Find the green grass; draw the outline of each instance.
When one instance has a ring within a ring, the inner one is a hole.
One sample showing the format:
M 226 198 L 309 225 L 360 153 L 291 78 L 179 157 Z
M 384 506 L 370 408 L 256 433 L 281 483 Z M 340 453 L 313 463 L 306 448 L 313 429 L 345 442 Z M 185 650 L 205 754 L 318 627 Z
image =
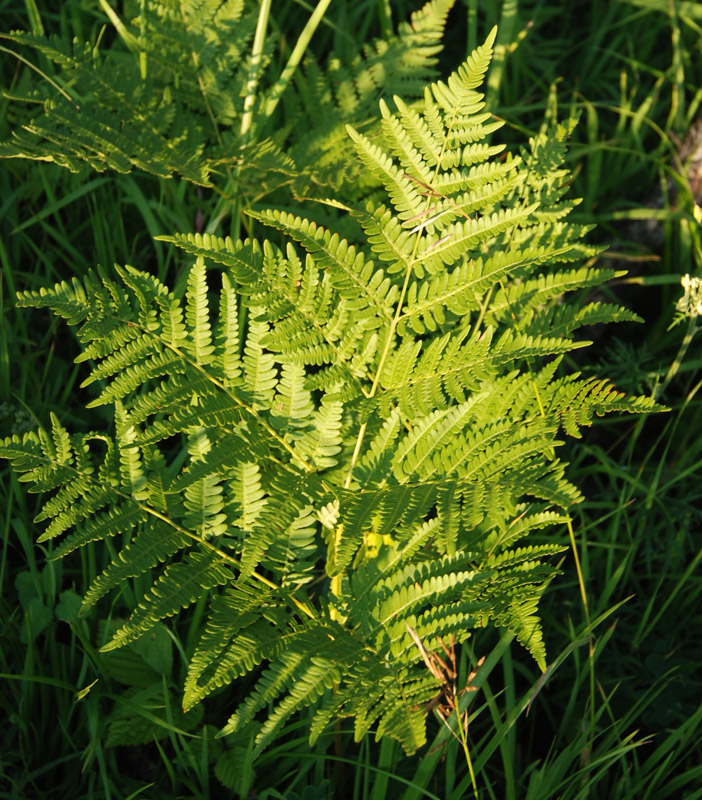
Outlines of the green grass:
M 701 275 L 702 255 L 694 198 L 686 179 L 675 179 L 677 197 L 667 190 L 654 209 L 652 197 L 674 172 L 674 135 L 683 136 L 700 112 L 702 17 L 697 4 L 672 0 L 636 0 L 564 2 L 463 0 L 453 10 L 441 66 L 446 73 L 498 22 L 500 53 L 488 78 L 496 110 L 520 135 L 538 129 L 545 112 L 562 118 L 573 108 L 582 114 L 569 157 L 578 170 L 573 194 L 583 197 L 580 219 L 599 223 L 593 238 L 611 245 L 603 257 L 629 268 L 630 275 L 605 291 L 638 312 L 647 323 L 591 334 L 595 343 L 577 362 L 582 371 L 601 363 L 622 388 L 659 394 L 672 412 L 655 418 L 600 421 L 583 440 L 569 443 L 570 476 L 589 499 L 574 511 L 574 529 L 588 605 L 583 607 L 572 553 L 562 561 L 563 576 L 550 586 L 542 605 L 550 664 L 546 681 L 511 637 L 476 636 L 459 654 L 463 681 L 481 656 L 487 657 L 465 702 L 470 714 L 469 745 L 481 799 L 597 798 L 658 800 L 702 797 L 701 581 L 702 541 L 702 419 L 699 338 L 682 353 L 687 324 L 671 328 L 683 273 Z M 286 727 L 276 744 L 252 763 L 249 737 L 214 738 L 243 687 L 232 687 L 205 705 L 204 716 L 190 721 L 178 711 L 179 690 L 202 616 L 198 606 L 167 631 L 158 651 L 127 650 L 129 671 L 97 653 L 106 629 L 96 614 L 78 622 L 74 603 L 106 561 L 105 544 L 95 545 L 64 565 L 46 562 L 32 522 L 42 499 L 29 495 L 5 467 L 0 482 L 0 679 L 0 798 L 165 798 L 254 797 L 455 799 L 474 796 L 461 744 L 437 720 L 433 741 L 420 755 L 406 759 L 390 741 L 356 743 L 344 724 L 309 748 L 304 715 Z M 0 436 L 48 421 L 49 409 L 60 409 L 61 421 L 81 430 L 106 422 L 86 415 L 79 398 L 80 370 L 72 363 L 78 348 L 68 329 L 46 314 L 14 309 L 14 293 L 84 273 L 97 263 L 147 265 L 165 282 L 176 284 L 182 265 L 153 237 L 219 218 L 217 198 L 185 183 L 138 175 L 77 177 L 49 165 L 4 160 L 0 173 L 0 305 Z M 333 48 L 342 57 L 409 14 L 415 3 L 386 0 L 355 2 L 333 2 L 308 46 L 321 58 Z M 46 31 L 95 40 L 107 21 L 98 3 L 0 2 L 5 29 L 43 26 Z M 270 24 L 286 33 L 287 50 L 275 56 L 285 65 L 315 3 L 288 1 L 274 4 Z M 0 63 L 5 88 L 15 86 L 23 67 L 3 52 Z M 100 613 L 112 620 L 128 613 L 130 586 Z M 123 718 L 147 740 L 138 746 L 117 745 Z M 13 124 L 12 104 L 0 98 L 0 134 Z M 655 218 L 654 238 L 631 223 Z

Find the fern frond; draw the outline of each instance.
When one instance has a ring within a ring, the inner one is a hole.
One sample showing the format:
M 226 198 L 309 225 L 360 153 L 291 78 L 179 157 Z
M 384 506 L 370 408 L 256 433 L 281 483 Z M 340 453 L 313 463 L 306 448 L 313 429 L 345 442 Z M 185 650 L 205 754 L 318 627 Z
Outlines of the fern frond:
M 317 527 L 317 520 L 312 507 L 308 506 L 302 509 L 285 531 L 277 535 L 266 553 L 266 560 L 276 571 L 281 587 L 299 587 L 309 583 L 315 578 L 315 564 L 321 553 Z
M 197 364 L 206 365 L 211 363 L 215 349 L 212 342 L 207 296 L 207 289 L 204 259 L 198 259 L 189 274 L 187 289 L 187 303 L 186 318 L 189 335 L 185 341 L 185 347 Z
M 152 519 L 147 526 L 128 544 L 122 550 L 119 559 L 113 561 L 101 574 L 96 577 L 84 595 L 81 613 L 84 614 L 104 596 L 127 579 L 141 575 L 165 561 L 187 546 L 191 540 L 165 523 Z
M 320 267 L 329 271 L 332 285 L 347 302 L 351 303 L 357 318 L 362 319 L 367 315 L 378 326 L 391 318 L 393 305 L 397 298 L 398 289 L 383 274 L 382 270 L 375 270 L 373 263 L 346 241 L 315 223 L 284 212 L 256 212 L 253 216 L 263 223 L 277 228 L 301 243 Z
M 592 424 L 593 415 L 599 416 L 616 411 L 625 411 L 631 413 L 643 413 L 662 410 L 662 407 L 649 397 L 628 397 L 614 387 L 610 381 L 596 378 L 580 379 L 577 373 L 562 379 L 556 383 L 550 407 L 553 413 L 559 415 L 565 432 L 580 439 L 580 427 Z
M 315 410 L 311 420 L 313 427 L 303 435 L 295 441 L 295 448 L 305 461 L 313 465 L 319 470 L 330 469 L 337 465 L 338 461 L 336 457 L 342 449 L 343 440 L 342 433 L 342 415 L 344 406 L 341 401 L 332 399 L 325 395 L 322 400 L 319 408 Z
M 216 335 L 216 348 L 218 356 L 221 361 L 221 367 L 224 378 L 228 385 L 236 384 L 242 373 L 242 365 L 239 352 L 239 327 L 237 301 L 237 294 L 228 276 L 223 273 L 222 280 L 222 288 L 218 321 Z
M 345 130 L 345 124 L 367 128 L 377 113 L 377 103 L 383 97 L 391 97 L 397 94 L 407 97 L 420 98 L 425 88 L 425 83 L 436 75 L 435 66 L 441 47 L 441 38 L 453 0 L 431 0 L 398 27 L 397 34 L 371 42 L 348 64 L 339 57 L 332 56 L 325 72 L 309 57 L 299 81 L 300 93 L 295 104 L 290 103 L 288 107 L 294 122 L 289 125 L 293 132 L 304 131 L 304 135 L 293 135 L 292 154 L 302 173 L 294 187 L 298 196 L 309 194 L 310 178 L 314 185 L 332 185 L 338 190 L 342 185 L 350 191 L 355 191 L 355 185 L 368 179 L 350 156 L 351 147 Z
M 274 390 L 278 378 L 273 355 L 264 351 L 261 341 L 269 331 L 269 325 L 265 322 L 254 319 L 250 322 L 243 360 L 244 384 L 254 398 L 254 404 L 260 407 L 270 407 L 274 396 Z
M 392 159 L 386 155 L 385 151 L 348 125 L 347 130 L 348 134 L 356 146 L 359 156 L 370 172 L 377 176 L 387 191 L 392 204 L 398 212 L 398 217 L 406 223 L 416 218 L 423 210 L 424 202 L 414 182 L 401 169 L 394 165 Z
M 354 325 L 348 324 L 355 312 L 355 306 L 344 302 L 334 288 L 327 272 L 319 269 L 309 255 L 304 268 L 294 266 L 297 259 L 291 247 L 285 257 L 267 243 L 261 249 L 257 243 L 233 244 L 231 240 L 199 235 L 161 237 L 173 242 L 187 251 L 225 265 L 231 269 L 234 279 L 246 289 L 246 297 L 260 323 L 275 322 L 275 327 L 257 335 L 268 350 L 281 354 L 294 363 L 305 365 L 333 365 L 313 377 L 327 384 L 353 382 L 359 394 L 363 392 L 357 379 L 367 371 L 365 352 L 374 346 L 377 323 L 372 315 Z M 251 257 L 260 270 L 253 272 L 244 262 Z
M 401 670 L 394 685 L 385 686 L 385 691 L 374 707 L 369 708 L 366 700 L 353 710 L 358 715 L 357 720 L 363 720 L 364 715 L 366 724 L 363 728 L 357 722 L 355 726 L 355 738 L 360 739 L 364 728 L 377 716 L 379 717 L 376 733 L 376 741 L 384 735 L 390 735 L 398 741 L 406 753 L 414 752 L 426 743 L 426 731 L 424 706 L 436 692 L 436 683 L 433 676 L 421 676 L 409 681 Z
M 435 338 L 425 350 L 421 352 L 421 343 L 410 339 L 390 357 L 382 382 L 383 393 L 379 399 L 384 404 L 390 401 L 397 402 L 405 415 L 411 419 L 425 415 L 433 409 L 447 407 L 449 401 L 464 402 L 471 393 L 480 391 L 483 382 L 495 379 L 502 371 L 514 366 L 522 359 L 559 354 L 583 345 L 567 339 L 533 337 L 506 329 L 496 341 L 493 330 L 489 328 L 467 339 L 469 331 L 465 330 Z
M 501 288 L 496 294 L 491 315 L 498 319 L 507 320 L 515 317 L 528 323 L 534 313 L 548 303 L 561 297 L 568 292 L 599 285 L 620 275 L 616 271 L 587 268 L 580 268 L 572 270 L 562 270 L 556 273 L 541 274 L 526 280 L 520 286 L 511 286 L 505 291 Z M 566 253 L 560 253 L 561 259 Z
M 267 502 L 261 482 L 260 469 L 256 463 L 246 462 L 237 466 L 235 476 L 234 497 L 237 502 L 239 512 L 233 523 L 244 531 L 251 531 L 260 514 L 265 507 Z
M 632 311 L 612 304 L 598 303 L 591 303 L 579 309 L 568 305 L 553 306 L 541 311 L 523 327 L 531 333 L 540 334 L 548 331 L 549 335 L 569 336 L 575 331 L 583 327 L 606 323 L 619 322 L 643 322 L 642 318 Z
M 233 575 L 229 567 L 210 551 L 204 552 L 190 551 L 184 560 L 170 565 L 138 604 L 131 617 L 113 636 L 111 640 L 101 648 L 102 652 L 108 652 L 138 639 L 157 622 L 176 613 L 190 605 L 206 591 L 217 586 L 225 585 L 232 582 Z
M 289 365 L 285 364 L 282 369 L 275 396 L 272 401 L 272 424 L 283 434 L 287 433 L 294 434 L 309 428 L 309 419 L 314 411 L 310 392 L 305 387 L 305 371 L 302 366 L 295 364 Z
M 277 469 L 268 486 L 268 501 L 255 521 L 250 531 L 245 532 L 241 560 L 241 580 L 246 579 L 256 570 L 265 554 L 279 536 L 283 536 L 307 504 L 316 507 L 324 493 L 319 481 L 315 476 L 289 467 L 285 469 Z
M 52 554 L 53 558 L 60 558 L 89 543 L 132 531 L 139 524 L 146 520 L 146 513 L 130 500 L 118 505 L 113 496 L 94 490 L 85 492 L 83 501 L 74 505 L 72 514 L 55 518 L 61 522 L 55 527 L 49 527 L 37 541 L 41 542 L 58 535 L 70 527 L 74 528 L 73 532 L 65 538 Z
M 559 430 L 575 437 L 598 414 L 660 410 L 652 399 L 626 397 L 608 381 L 568 373 L 564 354 L 587 344 L 572 335 L 584 325 L 637 318 L 609 304 L 569 305 L 562 298 L 618 276 L 615 271 L 578 265 L 599 250 L 582 242 L 590 228 L 568 221 L 577 201 L 566 199 L 565 146 L 573 121 L 543 129 L 518 156 L 486 138 L 499 128 L 478 90 L 489 63 L 496 32 L 448 79 L 427 85 L 452 0 L 431 1 L 392 37 L 374 44 L 350 66 L 334 60 L 327 73 L 308 63 L 289 118 L 257 154 L 255 125 L 244 148 L 234 125 L 253 66 L 245 61 L 256 10 L 245 2 L 152 0 L 143 10 L 142 29 L 124 29 L 136 59 L 17 36 L 58 64 L 72 96 L 45 99 L 44 110 L 15 145 L 15 154 L 54 160 L 70 168 L 142 169 L 204 183 L 233 168 L 223 198 L 281 188 L 281 209 L 251 211 L 250 217 L 274 230 L 276 243 L 188 234 L 160 237 L 185 255 L 184 299 L 147 272 L 124 266 L 19 295 L 19 305 L 51 309 L 76 328 L 91 406 L 114 405 L 114 434 L 69 434 L 55 416 L 50 428 L 7 439 L 0 446 L 30 490 L 48 494 L 36 522 L 49 521 L 40 538 L 57 558 L 91 542 L 109 540 L 110 561 L 86 591 L 82 613 L 123 582 L 133 582 L 137 607 L 102 650 L 128 645 L 196 601 L 208 620 L 188 666 L 184 705 L 189 708 L 236 679 L 256 673 L 223 733 L 259 727 L 256 752 L 271 742 L 292 714 L 310 707 L 312 741 L 337 717 L 353 716 L 355 737 L 391 735 L 409 754 L 426 742 L 425 710 L 441 688 L 416 643 L 435 649 L 443 636 L 463 642 L 480 626 L 508 627 L 543 669 L 546 659 L 538 607 L 560 549 L 545 533 L 566 521 L 569 507 L 583 499 L 558 456 Z M 313 213 L 285 204 L 284 190 L 306 194 L 333 185 L 337 199 L 324 200 Z M 266 94 L 267 50 L 261 56 L 258 112 L 277 107 L 279 87 Z M 325 121 L 320 129 L 299 123 L 311 109 Z M 221 275 L 221 287 L 206 274 L 213 263 Z M 81 104 L 81 116 L 67 118 L 73 102 Z M 285 151 L 301 130 L 307 140 Z
M 186 711 L 216 689 L 229 683 L 235 678 L 250 671 L 265 659 L 272 659 L 282 647 L 282 633 L 290 616 L 276 607 L 276 598 L 271 589 L 243 584 L 227 587 L 224 593 L 213 598 L 209 619 L 196 652 L 188 667 L 183 705 Z M 261 608 L 271 609 L 266 618 L 260 615 Z
M 480 103 L 482 98 L 472 91 L 481 84 L 489 66 L 492 56 L 492 49 L 497 33 L 498 28 L 494 27 L 483 44 L 479 46 L 449 78 L 447 82 L 439 81 L 432 84 L 431 89 L 435 99 L 446 114 L 459 117 L 475 113 L 472 109 L 476 103 Z
M 88 43 L 77 43 L 70 49 L 58 38 L 48 39 L 39 35 L 17 32 L 9 35 L 12 41 L 32 48 L 58 65 L 63 73 L 64 82 L 73 87 L 71 100 L 62 94 L 45 97 L 43 116 L 34 118 L 11 142 L 3 143 L 1 155 L 52 161 L 79 173 L 86 162 L 93 170 L 101 172 L 108 168 L 120 172 L 129 172 L 132 167 L 138 167 L 165 179 L 176 172 L 197 183 L 208 184 L 208 171 L 201 159 L 202 134 L 187 126 L 187 116 L 175 114 L 176 108 L 163 97 L 149 80 L 143 81 L 137 63 L 126 61 L 109 52 L 102 56 Z
M 299 708 L 309 705 L 341 678 L 338 666 L 360 650 L 359 643 L 335 625 L 313 622 L 298 630 L 292 630 L 287 634 L 278 659 L 263 673 L 254 690 L 231 717 L 222 733 L 233 732 L 247 724 L 258 711 L 285 693 L 284 701 L 276 704 L 276 710 L 269 717 L 257 738 L 257 744 L 262 747 L 281 724 Z
M 394 408 L 383 422 L 381 429 L 371 441 L 365 454 L 360 460 L 355 469 L 355 476 L 361 487 L 374 486 L 382 486 L 391 473 L 391 466 L 394 456 L 393 446 L 400 431 L 401 419 L 399 408 Z
M 391 534 L 399 526 L 405 524 L 406 520 L 426 514 L 435 499 L 436 487 L 430 484 L 418 484 L 413 485 L 391 486 L 381 489 L 371 489 L 352 492 L 340 492 L 340 512 L 344 522 L 335 528 L 330 538 L 326 569 L 330 577 L 341 573 L 349 566 L 357 552 L 369 538 L 371 543 Z

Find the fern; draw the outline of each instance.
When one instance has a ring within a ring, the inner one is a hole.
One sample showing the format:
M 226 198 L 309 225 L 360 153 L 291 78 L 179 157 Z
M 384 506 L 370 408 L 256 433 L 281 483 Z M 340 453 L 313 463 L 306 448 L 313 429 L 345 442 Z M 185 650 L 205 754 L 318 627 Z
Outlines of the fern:
M 344 171 L 348 187 L 359 184 L 362 170 L 354 167 L 344 126 L 347 122 L 367 127 L 374 119 L 378 98 L 398 92 L 420 96 L 426 81 L 433 76 L 446 19 L 454 0 L 431 0 L 389 39 L 372 41 L 350 64 L 333 55 L 323 69 L 310 56 L 294 87 L 288 74 L 277 74 L 271 60 L 280 35 L 269 30 L 261 55 L 254 61 L 250 55 L 260 6 L 252 0 L 191 0 L 174 5 L 166 0 L 150 0 L 140 5 L 138 18 L 119 20 L 117 45 L 104 49 L 90 42 L 73 42 L 17 31 L 2 36 L 22 49 L 29 48 L 56 67 L 55 78 L 23 86 L 12 98 L 28 105 L 10 140 L 0 143 L 0 157 L 17 157 L 54 162 L 74 172 L 115 170 L 122 173 L 137 169 L 164 178 L 178 176 L 201 186 L 219 185 L 229 198 L 238 193 L 256 199 L 288 185 L 297 196 L 309 195 L 309 186 L 338 186 Z M 271 120 L 282 94 L 286 122 Z M 244 108 L 251 81 L 259 87 L 250 107 Z M 252 130 L 244 119 L 248 112 L 255 122 Z
M 19 305 L 48 308 L 75 326 L 93 405 L 114 406 L 114 433 L 69 434 L 54 415 L 51 429 L 5 440 L 0 450 L 34 491 L 50 494 L 38 520 L 51 520 L 40 540 L 52 542 L 52 558 L 111 536 L 117 554 L 84 595 L 83 613 L 122 582 L 138 577 L 147 587 L 104 651 L 128 644 L 197 600 L 209 603 L 208 619 L 184 682 L 186 709 L 244 675 L 255 673 L 255 686 L 230 717 L 224 733 L 242 730 L 267 709 L 255 746 L 263 749 L 292 714 L 310 706 L 312 741 L 338 716 L 353 716 L 356 735 L 392 736 L 410 753 L 425 743 L 425 709 L 437 692 L 437 678 L 426 669 L 415 637 L 430 651 L 448 634 L 464 642 L 478 626 L 506 626 L 544 669 L 546 660 L 537 602 L 557 571 L 552 558 L 562 548 L 545 537 L 581 498 L 556 454 L 562 434 L 577 436 L 597 413 L 655 411 L 651 399 L 625 397 L 606 381 L 563 372 L 563 355 L 584 344 L 572 332 L 594 322 L 636 319 L 631 313 L 606 304 L 560 305 L 564 294 L 603 283 L 616 273 L 575 264 L 596 251 L 581 241 L 588 228 L 569 223 L 562 162 L 570 123 L 539 134 L 516 156 L 485 140 L 498 129 L 477 90 L 490 63 L 495 31 L 447 81 L 430 83 L 419 103 L 383 101 L 374 137 L 348 126 L 347 137 L 366 185 L 383 189 L 363 203 L 362 191 L 330 203 L 358 226 L 355 243 L 311 219 L 272 208 L 251 215 L 276 232 L 276 242 L 181 234 L 161 238 L 193 257 L 183 301 L 153 277 L 130 266 L 19 295 Z M 375 100 L 378 51 L 367 53 L 357 81 L 340 77 L 335 101 L 350 107 Z M 450 4 L 435 0 L 418 16 L 414 34 L 428 57 Z M 232 120 L 226 70 L 215 70 L 205 93 L 216 120 Z M 204 77 L 179 63 L 185 74 L 179 102 L 192 103 Z M 148 23 L 166 39 L 175 22 L 165 11 Z M 392 82 L 417 88 L 394 54 Z M 220 58 L 216 36 L 202 60 Z M 221 22 L 217 4 L 205 4 L 211 19 Z

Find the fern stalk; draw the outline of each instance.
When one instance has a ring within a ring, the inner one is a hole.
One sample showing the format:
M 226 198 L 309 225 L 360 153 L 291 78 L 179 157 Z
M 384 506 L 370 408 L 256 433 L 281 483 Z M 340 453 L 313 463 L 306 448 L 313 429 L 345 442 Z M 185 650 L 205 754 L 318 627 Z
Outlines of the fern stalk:
M 245 146 L 251 137 L 254 110 L 263 62 L 263 54 L 272 0 L 260 0 L 257 24 L 250 56 L 250 64 L 246 82 L 242 117 L 239 131 L 240 143 Z M 236 192 L 232 209 L 231 236 L 239 237 L 241 226 L 242 198 L 238 189 L 242 170 L 241 163 L 236 172 L 234 179 L 229 181 L 225 194 L 229 194 L 232 189 Z M 217 230 L 222 219 L 229 209 L 225 207 L 220 214 L 216 214 L 206 230 L 213 233 Z
M 258 18 L 250 59 L 250 68 L 245 88 L 245 94 L 242 118 L 240 128 L 240 135 L 242 143 L 246 143 L 250 133 L 253 120 L 253 110 L 255 105 L 263 58 L 263 53 L 272 0 L 260 0 Z
M 276 109 L 282 96 L 293 77 L 302 59 L 317 28 L 321 22 L 332 0 L 319 0 L 298 38 L 287 62 L 283 70 L 270 91 L 262 112 L 264 118 L 270 118 Z
M 415 234 L 412 252 L 407 261 L 403 283 L 397 303 L 388 336 L 376 370 L 375 375 L 368 397 L 373 398 L 376 394 L 387 358 L 394 343 L 395 333 L 402 310 L 421 239 L 421 230 L 418 230 Z M 357 462 L 362 446 L 367 426 L 364 422 L 360 427 L 345 483 L 345 488 L 349 488 L 353 470 Z M 443 139 L 441 150 L 434 171 L 434 179 L 435 181 L 446 150 L 447 144 L 452 133 L 456 118 L 452 113 L 447 131 Z M 429 185 L 424 207 L 416 216 L 420 216 L 429 208 L 431 201 L 431 195 L 436 192 L 433 188 Z M 493 28 L 484 45 L 486 49 L 491 47 L 498 29 Z

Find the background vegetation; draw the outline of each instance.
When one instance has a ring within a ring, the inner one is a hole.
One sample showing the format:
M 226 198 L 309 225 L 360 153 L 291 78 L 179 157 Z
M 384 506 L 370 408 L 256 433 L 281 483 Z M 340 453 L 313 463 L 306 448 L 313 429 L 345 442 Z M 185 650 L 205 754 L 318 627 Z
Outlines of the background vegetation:
M 699 603 L 702 550 L 700 361 L 695 319 L 673 327 L 682 274 L 701 275 L 700 208 L 702 201 L 702 132 L 695 142 L 702 93 L 702 10 L 697 3 L 668 0 L 549 2 L 542 0 L 459 0 L 451 13 L 439 70 L 446 75 L 499 23 L 498 52 L 488 81 L 494 110 L 521 141 L 538 128 L 546 111 L 560 118 L 577 109 L 582 113 L 569 156 L 576 173 L 573 195 L 584 199 L 577 218 L 599 223 L 592 240 L 610 245 L 603 258 L 629 270 L 629 276 L 601 291 L 641 314 L 647 324 L 587 333 L 597 344 L 578 354 L 580 370 L 597 368 L 624 389 L 654 395 L 673 409 L 667 416 L 602 421 L 571 447 L 569 477 L 589 499 L 576 510 L 576 534 L 587 597 L 583 604 L 571 555 L 541 604 L 551 669 L 545 683 L 528 657 L 505 638 L 476 637 L 459 654 L 460 684 L 481 654 L 500 665 L 472 696 L 469 736 L 481 798 L 702 798 L 702 623 Z M 39 508 L 5 467 L 0 492 L 3 533 L 0 569 L 0 705 L 0 797 L 151 798 L 270 797 L 339 798 L 463 798 L 472 791 L 460 745 L 435 722 L 435 743 L 408 759 L 390 742 L 353 744 L 353 734 L 342 727 L 309 749 L 304 716 L 288 726 L 275 744 L 252 764 L 248 741 L 214 740 L 236 698 L 206 705 L 203 718 L 185 723 L 177 709 L 185 659 L 199 630 L 201 609 L 197 607 L 143 646 L 99 657 L 94 647 L 99 633 L 97 616 L 76 621 L 77 601 L 101 562 L 100 545 L 67 563 L 45 562 L 31 523 Z M 0 173 L 0 244 L 2 324 L 0 335 L 0 437 L 48 422 L 49 411 L 60 407 L 62 422 L 77 431 L 97 425 L 83 411 L 76 345 L 69 329 L 44 312 L 14 309 L 15 291 L 83 274 L 94 264 L 129 263 L 152 271 L 172 285 L 183 267 L 154 235 L 199 229 L 219 215 L 218 197 L 179 180 L 162 180 L 139 173 L 77 176 L 52 165 L 4 159 Z M 333 0 L 308 48 L 323 62 L 331 51 L 349 59 L 373 36 L 385 36 L 418 5 L 400 0 Z M 3 29 L 40 30 L 120 48 L 101 1 L 0 0 Z M 272 56 L 283 67 L 312 7 L 305 2 L 274 2 L 271 22 L 284 33 L 284 46 Z M 12 92 L 27 67 L 0 49 L 4 98 L 0 102 L 0 139 L 14 127 Z M 133 686 L 130 706 L 116 699 L 127 673 Z M 110 610 L 113 621 L 126 613 L 128 604 L 118 597 Z

